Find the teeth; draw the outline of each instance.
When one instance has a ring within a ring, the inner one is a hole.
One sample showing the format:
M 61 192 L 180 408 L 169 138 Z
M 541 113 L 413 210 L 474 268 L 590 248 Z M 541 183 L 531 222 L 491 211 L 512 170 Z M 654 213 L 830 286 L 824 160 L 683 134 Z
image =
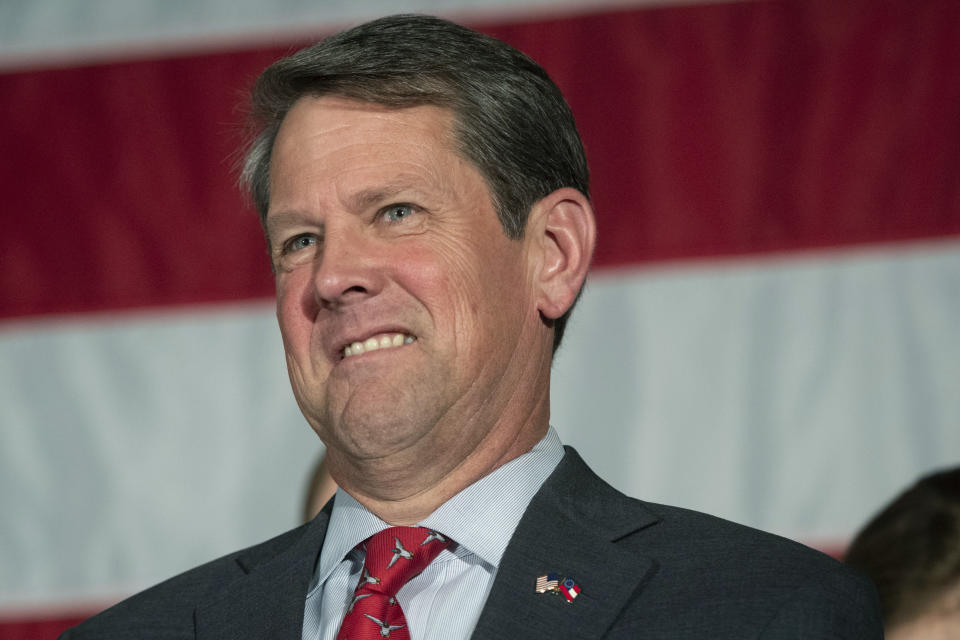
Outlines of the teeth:
M 362 342 L 354 342 L 344 349 L 343 354 L 344 358 L 380 349 L 394 348 L 413 343 L 416 339 L 412 336 L 406 336 L 400 333 L 395 334 L 383 334 L 379 336 L 371 337 Z

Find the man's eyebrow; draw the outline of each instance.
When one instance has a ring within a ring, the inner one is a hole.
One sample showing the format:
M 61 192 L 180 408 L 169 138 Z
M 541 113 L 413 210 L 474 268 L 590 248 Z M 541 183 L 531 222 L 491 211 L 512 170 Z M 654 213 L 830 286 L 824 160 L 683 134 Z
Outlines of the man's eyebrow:
M 271 238 L 271 232 L 288 227 L 309 223 L 309 218 L 295 210 L 286 210 L 274 213 L 269 212 L 264 222 L 268 238 Z
M 345 203 L 350 211 L 359 213 L 371 207 L 389 200 L 406 191 L 417 191 L 411 183 L 404 181 L 360 190 L 345 199 Z M 303 224 L 314 224 L 313 218 L 294 209 L 268 213 L 265 220 L 265 225 L 268 232 L 272 229 L 281 228 Z

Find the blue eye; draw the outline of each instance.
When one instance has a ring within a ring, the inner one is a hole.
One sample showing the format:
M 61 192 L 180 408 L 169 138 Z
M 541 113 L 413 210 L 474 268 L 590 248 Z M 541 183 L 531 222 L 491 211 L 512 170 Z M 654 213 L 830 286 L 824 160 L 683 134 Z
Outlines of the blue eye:
M 315 235 L 311 234 L 300 234 L 292 238 L 285 243 L 284 248 L 284 252 L 297 252 L 310 247 L 316 245 L 317 239 Z
M 412 206 L 403 204 L 399 204 L 395 205 L 392 205 L 383 210 L 383 217 L 389 222 L 399 222 L 412 216 L 414 210 Z

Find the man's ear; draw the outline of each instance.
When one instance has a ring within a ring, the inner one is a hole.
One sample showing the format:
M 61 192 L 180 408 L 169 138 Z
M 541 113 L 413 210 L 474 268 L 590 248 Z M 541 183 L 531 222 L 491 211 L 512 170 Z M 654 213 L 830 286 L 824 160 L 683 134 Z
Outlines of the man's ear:
M 553 321 L 562 316 L 573 304 L 586 276 L 593 255 L 596 233 L 596 225 L 591 204 L 583 194 L 572 188 L 562 188 L 551 193 L 536 203 L 531 210 L 526 231 L 531 245 L 536 279 L 538 311 L 546 318 Z

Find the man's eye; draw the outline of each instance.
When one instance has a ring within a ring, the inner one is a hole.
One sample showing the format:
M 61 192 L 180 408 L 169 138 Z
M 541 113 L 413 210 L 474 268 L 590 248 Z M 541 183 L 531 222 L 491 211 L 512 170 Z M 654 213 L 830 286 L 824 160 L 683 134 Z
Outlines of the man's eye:
M 401 204 L 392 205 L 383 210 L 382 214 L 385 220 L 389 222 L 399 222 L 412 216 L 414 212 L 414 209 L 411 205 Z
M 285 253 L 294 253 L 310 247 L 316 245 L 317 239 L 315 235 L 311 234 L 300 234 L 286 241 L 283 248 Z

